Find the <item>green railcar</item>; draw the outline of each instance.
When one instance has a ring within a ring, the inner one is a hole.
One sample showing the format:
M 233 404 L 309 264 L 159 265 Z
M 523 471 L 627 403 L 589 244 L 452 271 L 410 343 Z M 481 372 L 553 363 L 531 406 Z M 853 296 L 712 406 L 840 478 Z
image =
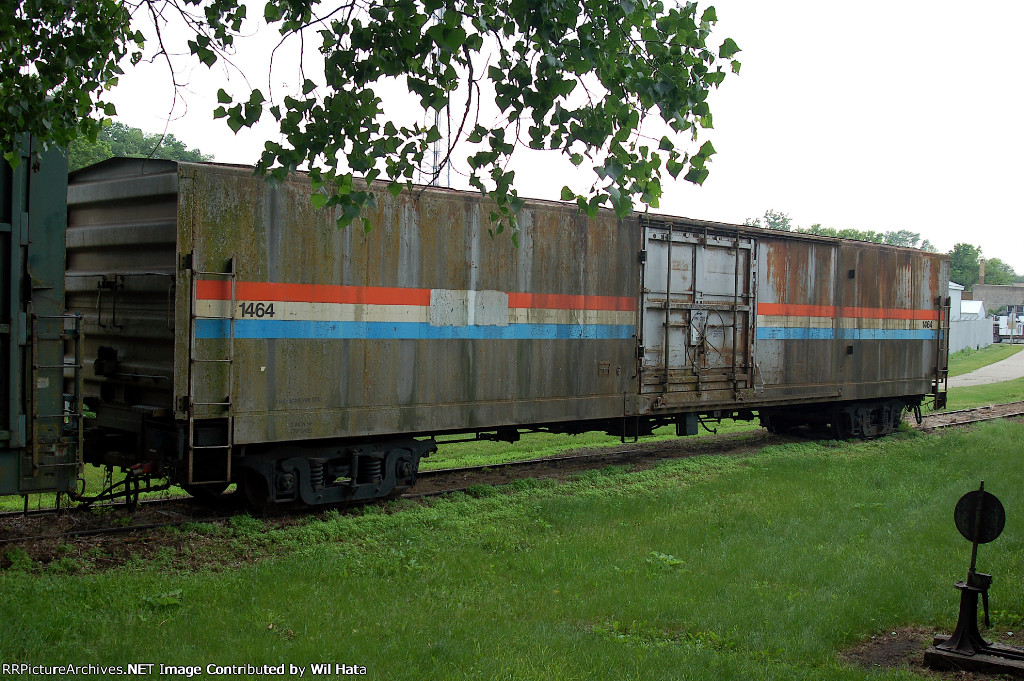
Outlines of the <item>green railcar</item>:
M 80 467 L 82 420 L 79 395 L 81 383 L 80 326 L 77 316 L 65 314 L 64 278 L 67 171 L 67 159 L 59 149 L 42 151 L 27 137 L 21 140 L 17 167 L 0 160 L 0 372 L 0 495 L 75 491 Z

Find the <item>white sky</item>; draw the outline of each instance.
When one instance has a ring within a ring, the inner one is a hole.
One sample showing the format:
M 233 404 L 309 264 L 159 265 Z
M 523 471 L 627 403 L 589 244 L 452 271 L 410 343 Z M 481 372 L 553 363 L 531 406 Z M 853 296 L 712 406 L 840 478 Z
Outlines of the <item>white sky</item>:
M 741 47 L 742 74 L 729 77 L 711 101 L 716 129 L 707 133 L 718 152 L 703 188 L 665 178 L 665 194 L 658 212 L 737 223 L 771 208 L 789 214 L 795 224 L 878 230 L 910 229 L 945 252 L 961 240 L 982 247 L 984 257 L 999 257 L 1024 274 L 1024 211 L 1020 207 L 1024 177 L 1024 130 L 1022 126 L 1024 50 L 1017 34 L 1024 22 L 1024 4 L 1018 0 L 981 0 L 972 4 L 919 0 L 861 1 L 856 3 L 786 0 L 720 0 L 714 3 L 720 20 L 712 42 L 732 36 Z M 270 125 L 235 136 L 212 116 L 218 86 L 242 94 L 240 78 L 200 67 L 191 74 L 186 114 L 174 117 L 167 130 L 188 144 L 229 163 L 253 164 L 275 130 Z M 122 122 L 153 132 L 163 130 L 171 102 L 166 69 L 158 65 L 127 72 L 114 96 Z M 557 199 L 564 183 L 584 191 L 593 179 L 551 156 L 524 151 L 516 161 L 518 190 L 523 197 Z M 254 87 L 265 87 L 263 68 L 267 47 L 238 58 Z M 280 55 L 275 73 L 286 82 L 291 72 Z M 452 186 L 465 186 L 456 174 Z

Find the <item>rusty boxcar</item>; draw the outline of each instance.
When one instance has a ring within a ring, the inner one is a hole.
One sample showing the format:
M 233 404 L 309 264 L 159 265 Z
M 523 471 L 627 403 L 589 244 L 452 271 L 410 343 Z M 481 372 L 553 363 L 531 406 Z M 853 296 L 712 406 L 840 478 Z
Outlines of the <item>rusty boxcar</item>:
M 379 190 L 371 231 L 335 229 L 332 211 L 314 209 L 305 176 L 270 185 L 246 167 L 116 158 L 71 175 L 68 192 L 66 306 L 84 319 L 85 399 L 97 415 L 86 435 L 85 461 L 130 467 L 139 476 L 169 476 L 197 492 L 216 492 L 236 480 L 255 503 L 298 502 L 313 505 L 395 494 L 414 482 L 420 457 L 433 450 L 435 434 L 472 433 L 484 438 L 515 439 L 523 428 L 572 433 L 598 429 L 624 436 L 644 435 L 657 425 L 676 424 L 678 434 L 693 434 L 700 416 L 758 417 L 774 431 L 818 421 L 840 436 L 876 436 L 895 429 L 904 410 L 945 396 L 947 256 L 899 248 L 664 216 L 601 214 L 589 220 L 569 204 L 529 201 L 519 217 L 519 242 L 488 237 L 488 206 L 479 194 L 428 187 L 393 197 Z

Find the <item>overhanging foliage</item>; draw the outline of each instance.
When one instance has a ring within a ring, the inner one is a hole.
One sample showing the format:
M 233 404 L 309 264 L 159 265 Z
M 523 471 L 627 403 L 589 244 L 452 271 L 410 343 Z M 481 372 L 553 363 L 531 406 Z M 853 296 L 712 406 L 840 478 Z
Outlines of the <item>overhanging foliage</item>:
M 281 139 L 268 142 L 257 167 L 277 178 L 302 167 L 309 168 L 320 206 L 337 205 L 339 226 L 349 224 L 375 199 L 366 184 L 355 179 L 386 179 L 393 194 L 410 185 L 430 148 L 442 135 L 437 124 L 398 125 L 387 119 L 379 90 L 389 79 L 402 79 L 426 112 L 440 112 L 453 120 L 442 165 L 450 161 L 457 143 L 464 140 L 471 185 L 493 198 L 496 232 L 511 223 L 522 204 L 507 162 L 517 146 L 559 151 L 578 166 L 593 166 L 597 177 L 588 189 L 564 187 L 560 195 L 591 215 L 604 203 L 625 216 L 637 201 L 657 207 L 665 174 L 699 184 L 708 176 L 707 161 L 716 151 L 699 133 L 713 126 L 707 95 L 741 65 L 734 58 L 740 48 L 729 38 L 712 47 L 710 37 L 717 20 L 715 8 L 644 0 L 360 0 L 332 4 L 318 0 L 269 0 L 256 20 L 238 0 L 141 0 L 136 3 L 107 0 L 28 0 L 0 25 L 4 54 L 4 108 L 0 113 L 5 147 L 10 148 L 13 134 L 24 131 L 61 145 L 78 134 L 96 135 L 90 113 L 114 114 L 104 90 L 116 81 L 119 60 L 141 58 L 142 35 L 129 22 L 128 15 L 153 17 L 146 46 L 172 64 L 162 36 L 168 14 L 176 14 L 195 36 L 187 42 L 192 56 L 210 67 L 224 60 L 252 22 L 266 22 L 283 36 L 317 43 L 323 68 L 286 97 L 274 98 L 255 87 L 238 93 L 220 89 L 215 114 L 236 132 L 270 115 L 280 124 Z M 482 97 L 500 113 L 496 121 L 483 121 L 480 115 Z M 640 133 L 646 118 L 664 122 L 653 139 Z

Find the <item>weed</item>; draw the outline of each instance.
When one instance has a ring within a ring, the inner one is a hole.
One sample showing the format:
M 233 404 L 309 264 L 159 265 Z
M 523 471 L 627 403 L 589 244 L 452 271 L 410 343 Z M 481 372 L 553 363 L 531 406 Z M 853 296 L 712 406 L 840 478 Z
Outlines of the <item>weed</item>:
M 195 522 L 197 523 L 185 523 L 176 529 L 183 535 L 193 534 L 201 536 L 216 536 L 225 534 L 225 527 L 219 524 L 213 523 Z
M 142 601 L 155 609 L 169 609 L 178 607 L 182 605 L 182 593 L 180 589 L 175 591 L 164 593 L 153 596 L 144 596 Z
M 684 569 L 685 561 L 674 556 L 657 551 L 651 551 L 648 557 L 645 559 L 648 564 L 671 570 L 676 569 Z
M 7 570 L 14 572 L 29 572 L 37 568 L 36 564 L 25 550 L 16 547 L 8 549 L 5 556 L 5 561 L 8 565 Z
M 245 514 L 240 514 L 230 518 L 229 525 L 236 535 L 241 536 L 250 536 L 265 532 L 265 525 L 261 520 Z
M 481 484 L 482 485 L 472 485 L 466 489 L 466 494 L 474 498 L 483 498 L 498 495 L 502 493 L 502 488 L 498 486 Z
M 991 612 L 991 618 L 994 628 L 1000 629 L 1019 630 L 1024 630 L 1024 612 L 1018 612 L 994 609 Z
M 70 556 L 64 556 L 50 562 L 45 566 L 48 573 L 60 575 L 68 575 L 75 574 L 84 570 L 86 566 L 80 559 Z
M 736 649 L 736 644 L 724 637 L 712 631 L 684 631 L 676 632 L 655 627 L 643 621 L 639 622 L 635 621 L 625 624 L 617 620 L 612 620 L 606 623 L 592 626 L 591 631 L 604 639 L 644 648 L 673 646 L 705 647 L 720 649 Z

